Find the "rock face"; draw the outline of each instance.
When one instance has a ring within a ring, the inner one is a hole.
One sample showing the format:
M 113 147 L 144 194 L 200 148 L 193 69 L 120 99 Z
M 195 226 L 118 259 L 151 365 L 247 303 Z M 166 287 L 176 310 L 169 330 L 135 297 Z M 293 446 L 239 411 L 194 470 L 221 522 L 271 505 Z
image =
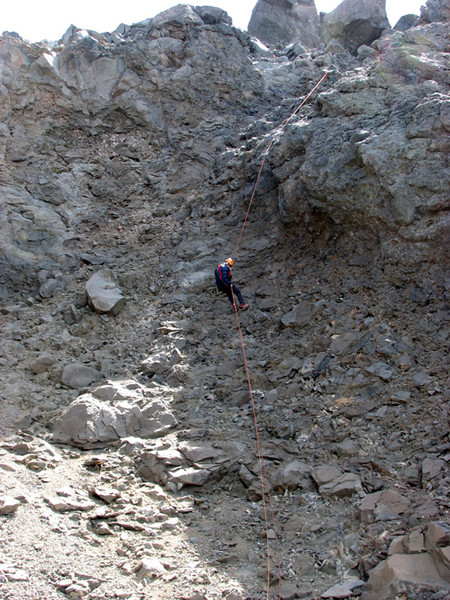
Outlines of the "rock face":
M 389 24 L 386 13 L 386 0 L 343 0 L 333 12 L 323 15 L 322 24 L 323 38 L 326 43 L 333 39 L 337 40 L 352 53 L 356 53 L 357 48 L 363 44 L 368 45 L 380 37 L 381 33 L 384 29 L 389 28 Z
M 369 47 L 372 35 L 359 38 L 350 36 L 351 23 L 368 23 L 380 33 L 385 24 L 384 2 L 370 3 L 346 1 L 323 19 L 329 36 L 360 49 L 359 59 L 352 59 L 338 43 L 337 54 L 319 49 L 314 58 L 299 45 L 272 70 L 268 54 L 259 56 L 247 35 L 233 28 L 223 10 L 177 6 L 147 22 L 125 27 L 112 34 L 83 33 L 73 27 L 53 51 L 41 45 L 27 46 L 19 38 L 6 36 L 2 46 L 3 100 L 1 106 L 2 128 L 2 286 L 34 291 L 38 285 L 43 297 L 57 293 L 64 285 L 62 273 L 75 268 L 86 259 L 73 232 L 82 233 L 102 215 L 119 219 L 129 207 L 140 205 L 143 194 L 172 199 L 157 208 L 156 220 L 176 206 L 180 216 L 182 199 L 197 189 L 217 193 L 216 174 L 230 168 L 230 160 L 240 173 L 231 187 L 242 196 L 252 171 L 242 167 L 232 150 L 238 143 L 235 131 L 249 127 L 265 136 L 264 111 L 299 93 L 295 69 L 301 69 L 305 93 L 323 75 L 322 67 L 334 69 L 315 106 L 315 116 L 288 126 L 271 157 L 271 170 L 258 194 L 277 195 L 279 211 L 284 223 L 297 226 L 301 234 L 317 220 L 348 231 L 358 227 L 377 236 L 384 252 L 420 261 L 423 252 L 437 253 L 447 229 L 444 210 L 446 201 L 445 163 L 448 129 L 445 52 L 448 22 L 434 22 L 389 34 Z M 314 3 L 287 3 L 285 11 L 315 11 Z M 114 263 L 115 257 L 90 254 L 91 264 Z M 109 143 L 111 151 L 106 166 L 101 158 Z M 445 18 L 445 3 L 440 3 L 438 18 Z M 117 310 L 123 305 L 119 294 L 117 303 L 107 309 Z M 229 154 L 218 155 L 216 149 L 229 147 Z M 437 5 L 430 3 L 428 15 L 434 14 Z M 183 212 L 189 217 L 190 204 L 183 204 Z M 44 120 L 36 118 L 44 108 L 47 116 Z M 151 240 L 151 224 L 145 234 Z
M 96 369 L 79 363 L 74 363 L 64 366 L 61 377 L 61 382 L 70 387 L 76 389 L 81 389 L 89 386 L 95 382 L 103 378 L 103 374 Z
M 396 254 L 393 241 L 407 232 L 405 241 L 412 251 L 407 254 L 411 260 L 415 253 L 410 242 L 428 237 L 429 228 L 435 231 L 432 235 L 443 241 L 448 232 L 448 221 L 443 212 L 433 210 L 432 203 L 443 208 L 446 203 L 445 184 L 438 174 L 446 170 L 444 155 L 431 150 L 436 142 L 441 149 L 448 134 L 447 116 L 448 102 L 443 92 L 445 85 L 438 71 L 432 76 L 422 55 L 424 40 L 418 41 L 417 32 L 427 30 L 430 57 L 441 55 L 448 25 L 434 23 L 432 27 L 410 29 L 376 41 L 374 45 L 378 50 L 377 67 L 359 74 L 355 73 L 345 75 L 329 90 L 319 96 L 321 118 L 302 122 L 289 127 L 280 145 L 271 158 L 272 171 L 278 184 L 279 204 L 282 216 L 287 223 L 311 221 L 311 213 L 326 213 L 336 223 L 356 219 L 359 223 L 372 222 L 366 233 L 377 235 L 378 223 L 384 220 L 384 226 L 394 234 L 383 238 L 387 252 Z M 424 110 L 428 112 L 432 129 L 419 131 Z M 434 202 L 423 204 L 422 185 L 428 188 Z M 338 207 L 333 198 L 338 189 L 346 191 L 346 199 L 338 192 L 340 199 Z M 353 208 L 349 211 L 345 207 L 348 199 Z M 431 76 L 440 82 L 429 84 Z M 411 62 L 416 65 L 412 79 Z M 388 121 L 390 125 L 386 130 L 382 124 Z M 391 44 L 397 38 L 401 45 Z M 422 84 L 413 87 L 412 80 Z M 435 87 L 437 93 L 431 91 L 428 86 Z M 410 93 L 417 94 L 414 101 Z
M 249 34 L 256 37 L 265 43 L 275 45 L 296 41 L 308 48 L 316 47 L 320 42 L 320 24 L 314 0 L 258 0 L 253 10 L 248 26 Z
M 429 1 L 422 17 L 400 31 L 388 30 L 350 52 L 337 37 L 309 49 L 297 40 L 263 47 L 237 28 L 221 9 L 180 5 L 146 21 L 101 34 L 71 26 L 55 46 L 25 43 L 17 34 L 0 38 L 0 338 L 0 527 L 0 596 L 7 598 L 132 598 L 244 600 L 274 594 L 286 598 L 343 598 L 441 600 L 449 594 L 448 282 L 446 278 L 448 226 L 448 27 L 444 2 Z M 214 267 L 232 253 L 247 214 L 232 273 L 251 307 L 238 315 L 214 288 Z M 278 545 L 282 562 L 268 574 L 266 552 Z M 319 86 L 300 109 L 299 104 L 321 79 Z M 301 4 L 287 2 L 285 14 Z
M 442 21 L 443 22 L 448 22 L 450 19 L 450 4 L 449 0 L 428 0 L 425 5 L 421 7 L 421 12 L 420 16 L 423 21 L 429 23 Z
M 249 58 L 249 39 L 231 26 L 229 16 L 217 9 L 198 9 L 179 5 L 148 21 L 111 34 L 84 33 L 73 27 L 54 52 L 42 45 L 26 46 L 19 38 L 8 36 L 1 42 L 2 98 L 0 115 L 3 125 L 1 131 L 2 167 L 1 220 L 2 242 L 2 284 L 7 277 L 17 286 L 33 272 L 53 269 L 58 262 L 65 269 L 74 267 L 78 260 L 73 228 L 82 230 L 109 206 L 119 216 L 130 203 L 140 202 L 142 192 L 185 194 L 213 175 L 215 148 L 233 137 L 233 124 L 247 111 L 255 96 L 260 95 L 261 75 L 254 68 Z M 99 149 L 105 143 L 113 150 L 107 171 L 96 159 L 85 135 L 93 136 Z M 36 116 L 43 107 L 49 107 L 48 118 L 37 120 Z M 110 132 L 117 136 L 117 145 L 105 141 Z M 190 134 L 176 133 L 182 121 Z M 169 158 L 171 145 L 177 149 L 175 157 Z M 85 205 L 86 194 L 94 201 Z M 55 167 L 61 159 L 66 167 Z M 144 145 L 146 158 L 140 153 Z M 164 174 L 161 188 L 160 172 Z

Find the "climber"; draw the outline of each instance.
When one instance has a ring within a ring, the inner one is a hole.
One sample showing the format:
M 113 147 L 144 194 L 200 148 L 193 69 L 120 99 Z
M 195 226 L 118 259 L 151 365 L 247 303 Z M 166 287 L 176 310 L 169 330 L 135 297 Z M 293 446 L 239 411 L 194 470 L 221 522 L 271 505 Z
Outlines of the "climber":
M 249 308 L 249 304 L 245 303 L 244 299 L 240 291 L 231 281 L 232 277 L 231 272 L 231 267 L 233 266 L 234 262 L 232 258 L 227 258 L 224 263 L 220 264 L 215 270 L 215 276 L 217 288 L 220 292 L 227 294 L 228 298 L 234 307 L 234 295 L 237 296 L 240 304 L 240 308 L 245 311 Z

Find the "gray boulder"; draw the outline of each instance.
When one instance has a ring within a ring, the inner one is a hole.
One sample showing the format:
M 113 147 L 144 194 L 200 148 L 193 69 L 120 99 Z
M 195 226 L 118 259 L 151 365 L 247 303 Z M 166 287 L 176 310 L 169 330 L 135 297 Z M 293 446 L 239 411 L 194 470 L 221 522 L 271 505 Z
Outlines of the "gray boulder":
M 370 338 L 372 334 L 365 334 L 364 332 L 350 331 L 349 332 L 334 335 L 330 344 L 330 352 L 336 355 L 347 354 L 351 354 L 361 349 L 367 342 Z
M 116 278 L 110 269 L 102 269 L 91 277 L 87 283 L 86 288 L 86 293 L 88 298 L 88 302 L 95 311 L 101 313 L 111 313 L 116 316 L 123 307 L 125 303 L 125 299 L 119 287 L 118 287 Z
M 172 357 L 166 353 L 162 352 L 148 357 L 141 362 L 140 369 L 144 374 L 150 375 L 159 374 L 169 370 L 172 365 Z
M 338 468 L 327 465 L 323 465 L 313 469 L 311 474 L 319 489 L 319 492 L 324 495 L 341 497 L 345 496 L 349 496 L 360 491 L 362 486 L 360 478 L 358 476 L 351 473 L 344 473 Z
M 61 377 L 61 382 L 74 389 L 81 389 L 89 386 L 95 382 L 98 381 L 104 377 L 102 373 L 95 369 L 86 365 L 78 363 L 72 363 L 64 367 Z
M 56 363 L 56 359 L 52 355 L 45 353 L 40 355 L 30 363 L 30 369 L 36 374 L 40 374 L 51 370 Z
M 411 513 L 411 501 L 406 497 L 400 494 L 394 489 L 386 489 L 381 491 L 369 494 L 363 499 L 360 505 L 360 518 L 363 523 L 372 523 L 376 521 L 382 521 L 398 519 L 400 515 Z
M 8 495 L 0 496 L 0 515 L 6 515 L 16 511 L 20 505 L 20 501 L 15 498 Z
M 249 34 L 268 44 L 276 45 L 297 41 L 307 47 L 313 48 L 320 44 L 320 24 L 314 0 L 289 0 L 285 1 L 275 0 L 259 0 L 253 10 L 248 27 Z
M 394 26 L 394 30 L 401 31 L 405 31 L 417 25 L 419 19 L 417 15 L 413 14 L 408 14 L 402 16 Z
M 321 595 L 321 598 L 326 599 L 331 599 L 335 600 L 340 599 L 346 599 L 350 597 L 355 597 L 359 595 L 361 589 L 364 585 L 364 581 L 357 579 L 348 579 L 343 581 L 329 589 Z
M 180 490 L 184 485 L 200 486 L 204 484 L 210 479 L 213 474 L 213 471 L 209 469 L 201 469 L 193 467 L 188 467 L 186 468 L 182 468 L 175 470 L 170 473 L 170 480 L 177 485 Z
M 427 592 L 431 595 L 435 591 L 440 589 L 450 591 L 450 583 L 441 577 L 433 560 L 429 554 L 419 553 L 421 554 L 394 554 L 371 570 L 366 590 L 362 593 L 360 600 L 390 600 L 395 595 L 400 595 L 404 592 L 417 594 Z
M 54 421 L 53 442 L 77 446 L 85 449 L 90 448 L 103 447 L 124 438 L 132 436 L 145 438 L 162 436 L 176 425 L 176 419 L 161 399 L 148 399 L 148 391 L 140 386 L 124 386 L 119 383 L 117 387 L 117 394 L 106 394 L 111 400 L 101 400 L 106 397 L 103 386 L 91 393 L 81 395 L 65 409 L 61 415 Z M 111 384 L 109 388 L 115 385 Z
M 429 23 L 441 21 L 450 21 L 450 0 L 427 0 L 426 5 L 421 7 L 421 20 Z
M 271 476 L 271 482 L 275 490 L 279 488 L 283 490 L 286 489 L 293 490 L 299 487 L 302 489 L 310 489 L 312 482 L 309 476 L 311 469 L 308 465 L 298 460 L 293 460 L 283 465 Z
M 194 10 L 201 18 L 204 23 L 208 25 L 213 25 L 221 23 L 225 23 L 227 25 L 232 25 L 232 20 L 227 13 L 223 9 L 213 6 L 196 6 Z
M 288 313 L 284 315 L 281 319 L 282 324 L 286 327 L 300 328 L 304 327 L 310 323 L 313 319 L 318 310 L 312 303 L 306 302 L 302 302 L 296 306 Z
M 322 28 L 324 41 L 328 42 L 333 39 L 337 39 L 341 44 L 351 52 L 355 54 L 359 46 L 363 44 L 369 45 L 380 36 L 383 30 L 390 28 L 386 12 L 386 0 L 372 0 L 370 3 L 365 0 L 343 0 L 335 10 L 323 16 L 322 21 Z

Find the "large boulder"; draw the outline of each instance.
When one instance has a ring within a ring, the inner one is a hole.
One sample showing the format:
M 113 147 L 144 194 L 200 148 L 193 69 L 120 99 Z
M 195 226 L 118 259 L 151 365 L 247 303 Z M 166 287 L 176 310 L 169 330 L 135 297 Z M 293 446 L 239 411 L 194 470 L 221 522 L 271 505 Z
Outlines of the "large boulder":
M 418 16 L 414 14 L 408 14 L 402 16 L 397 22 L 394 27 L 394 30 L 401 31 L 405 31 L 417 25 L 419 21 Z
M 149 391 L 135 382 L 131 381 L 110 383 L 80 396 L 68 406 L 54 422 L 53 442 L 71 445 L 86 449 L 106 446 L 123 438 L 132 436 L 146 438 L 163 436 L 176 425 L 176 419 L 162 400 L 155 398 L 149 398 Z
M 322 21 L 322 28 L 324 41 L 328 42 L 336 38 L 341 44 L 353 53 L 356 53 L 358 47 L 364 44 L 369 45 L 380 36 L 383 30 L 390 27 L 386 12 L 386 0 L 343 0 L 335 10 L 323 16 Z
M 318 308 L 314 306 L 314 304 L 305 301 L 298 304 L 288 313 L 281 317 L 281 322 L 285 327 L 300 328 L 304 327 L 312 322 L 316 313 L 318 312 Z
M 384 521 L 398 519 L 402 515 L 407 514 L 411 512 L 411 501 L 406 497 L 402 495 L 393 488 L 389 488 L 381 491 L 366 495 L 360 505 L 360 518 L 363 523 L 372 523 L 378 521 Z
M 314 0 L 259 0 L 253 10 L 248 27 L 249 34 L 259 39 L 265 43 L 274 45 L 298 41 L 306 47 L 317 47 L 320 42 L 320 24 Z
M 321 465 L 312 470 L 311 474 L 319 489 L 319 492 L 324 495 L 342 497 L 351 495 L 357 493 L 361 490 L 361 480 L 357 475 L 350 473 L 343 473 L 341 469 L 339 468 L 328 465 Z
M 366 590 L 361 595 L 361 600 L 390 600 L 395 596 L 405 593 L 421 594 L 429 592 L 430 596 L 437 590 L 443 590 L 450 591 L 450 583 L 441 577 L 435 563 L 429 554 L 419 553 L 421 554 L 395 554 L 380 563 L 371 571 Z M 449 596 L 440 596 L 444 598 Z
M 0 515 L 6 515 L 16 511 L 20 505 L 20 501 L 13 497 L 8 495 L 0 496 Z

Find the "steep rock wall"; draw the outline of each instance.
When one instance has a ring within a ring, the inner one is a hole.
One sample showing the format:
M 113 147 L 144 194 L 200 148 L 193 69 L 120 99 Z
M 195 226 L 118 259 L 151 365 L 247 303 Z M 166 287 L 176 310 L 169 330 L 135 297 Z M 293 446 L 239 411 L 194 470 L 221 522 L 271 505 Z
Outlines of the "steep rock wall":
M 361 46 L 355 58 L 340 46 L 280 51 L 260 50 L 245 33 L 233 28 L 226 13 L 217 9 L 177 6 L 148 21 L 105 35 L 71 28 L 53 50 L 42 44 L 29 45 L 14 36 L 5 36 L 1 43 L 1 160 L 2 286 L 9 291 L 36 286 L 38 270 L 51 266 L 71 269 L 79 263 L 77 240 L 89 223 L 98 222 L 102 215 L 116 216 L 155 199 L 164 199 L 167 209 L 184 206 L 190 193 L 209 202 L 232 206 L 247 201 L 259 165 L 260 154 L 275 135 L 277 139 L 258 191 L 259 205 L 278 206 L 281 220 L 299 235 L 326 227 L 334 234 L 355 235 L 390 260 L 418 264 L 424 259 L 440 263 L 447 227 L 448 133 L 449 128 L 447 22 L 424 22 L 404 32 L 388 32 L 369 47 Z M 329 76 L 307 107 L 279 134 L 276 128 L 326 71 Z
M 342 226 L 352 229 L 368 228 L 377 234 L 384 252 L 403 261 L 419 263 L 422 258 L 442 258 L 440 251 L 448 234 L 447 205 L 448 165 L 446 155 L 449 126 L 449 105 L 446 90 L 447 57 L 443 48 L 448 26 L 438 23 L 385 37 L 376 44 L 378 57 L 364 68 L 344 72 L 336 83 L 318 96 L 318 109 L 306 119 L 291 125 L 272 158 L 273 171 L 279 183 L 280 207 L 286 221 L 309 219 L 312 211 L 331 217 L 336 227 Z M 433 74 L 430 69 L 430 63 L 441 66 Z
M 106 600 L 118 594 L 139 597 L 149 592 L 160 598 L 262 598 L 267 572 L 262 540 L 265 532 L 254 423 L 233 308 L 214 289 L 213 267 L 234 249 L 264 153 L 273 141 L 237 255 L 235 276 L 251 307 L 240 316 L 272 497 L 280 546 L 282 598 L 351 597 L 386 599 L 406 593 L 415 600 L 448 595 L 448 584 L 441 576 L 448 563 L 448 334 L 443 260 L 446 106 L 446 23 L 425 21 L 399 35 L 390 33 L 352 55 L 334 40 L 309 52 L 296 43 L 280 50 L 260 49 L 218 9 L 179 7 L 147 21 L 103 35 L 70 27 L 57 48 L 26 44 L 13 35 L 2 39 L 1 137 L 2 237 L 0 348 L 0 433 L 20 432 L 2 444 L 0 511 L 2 520 L 0 586 L 7 597 L 28 599 L 85 594 Z M 279 127 L 327 70 L 328 78 L 286 127 Z

